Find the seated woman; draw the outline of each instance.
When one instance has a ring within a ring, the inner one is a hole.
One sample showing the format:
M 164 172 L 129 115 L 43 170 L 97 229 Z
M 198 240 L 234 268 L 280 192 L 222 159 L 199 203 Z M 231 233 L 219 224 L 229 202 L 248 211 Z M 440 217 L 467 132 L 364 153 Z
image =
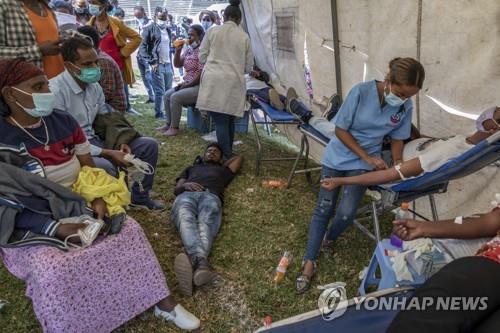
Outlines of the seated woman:
M 64 111 L 52 109 L 54 97 L 50 91 L 45 73 L 34 65 L 21 59 L 0 62 L 0 109 L 1 113 L 0 130 L 3 134 L 0 139 L 0 143 L 18 146 L 22 142 L 27 148 L 29 153 L 40 160 L 45 168 L 48 179 L 69 187 L 77 178 L 81 165 L 94 166 L 89 153 L 89 145 L 82 130 L 71 116 Z M 120 255 L 128 260 L 122 261 L 107 257 L 106 253 L 98 253 L 98 265 L 91 267 L 87 273 L 105 275 L 115 281 L 143 281 L 145 277 L 156 280 L 145 283 L 140 292 L 145 301 L 154 298 L 154 292 L 165 295 L 155 306 L 155 316 L 174 321 L 177 326 L 183 329 L 196 329 L 199 325 L 199 320 L 176 302 L 164 283 L 164 277 L 157 261 L 139 226 L 129 220 L 127 232 L 130 237 L 120 240 L 128 246 L 120 251 Z M 63 239 L 77 230 L 88 227 L 87 224 L 74 224 L 46 225 L 53 222 L 42 215 L 30 212 L 28 218 L 35 232 L 47 232 L 54 230 L 50 235 Z M 39 247 L 6 249 L 0 251 L 9 270 L 17 272 L 16 276 L 25 276 L 27 280 L 33 278 L 32 274 L 23 275 L 18 272 L 15 262 L 22 262 L 32 255 L 36 256 L 38 250 L 45 251 Z M 92 308 L 100 308 L 102 297 L 86 293 L 87 286 L 76 285 L 71 287 L 80 294 L 80 302 L 87 306 L 91 303 Z M 115 293 L 109 298 L 118 297 L 124 293 L 132 294 L 136 291 L 127 290 L 128 285 L 117 283 L 118 288 L 111 285 L 105 287 Z M 98 218 L 103 218 L 106 213 L 106 204 L 97 199 L 92 206 Z M 129 265 L 148 267 L 148 271 L 136 272 L 137 276 L 132 275 Z M 63 312 L 69 317 L 76 307 L 71 303 Z M 58 322 L 63 318 L 54 318 L 54 314 L 45 313 L 43 308 L 38 310 Z M 150 285 L 162 285 L 161 290 L 147 290 Z M 85 276 L 78 276 L 76 284 L 85 282 Z M 34 304 L 39 301 L 44 303 L 44 299 L 36 299 L 38 294 L 32 296 Z M 111 301 L 106 306 L 113 306 Z M 94 328 L 85 331 L 96 331 Z M 98 228 L 93 237 L 97 236 Z M 47 308 L 50 312 L 55 309 Z M 131 308 L 139 305 L 133 304 Z M 57 301 L 62 304 L 62 300 Z
M 492 107 L 483 112 L 478 119 L 476 123 L 477 131 L 473 134 L 467 137 L 462 135 L 458 135 L 448 138 L 439 139 L 431 138 L 422 138 L 412 141 L 405 145 L 403 152 L 403 161 L 391 168 L 367 173 L 358 176 L 348 177 L 338 177 L 326 178 L 321 181 L 322 187 L 328 190 L 332 190 L 339 186 L 346 185 L 375 185 L 388 183 L 417 176 L 425 172 L 431 172 L 437 169 L 450 160 L 469 150 L 472 146 L 477 144 L 500 130 L 500 107 Z
M 184 82 L 169 90 L 165 93 L 164 98 L 166 120 L 166 124 L 157 129 L 167 136 L 174 136 L 178 134 L 181 115 L 183 106 L 187 106 L 196 104 L 199 89 L 200 79 L 203 67 L 198 58 L 199 48 L 204 36 L 204 29 L 199 25 L 193 25 L 188 29 L 189 40 L 188 45 L 182 54 L 184 43 L 173 43 L 177 45 L 174 57 L 174 66 L 178 68 L 183 67 L 185 71 Z

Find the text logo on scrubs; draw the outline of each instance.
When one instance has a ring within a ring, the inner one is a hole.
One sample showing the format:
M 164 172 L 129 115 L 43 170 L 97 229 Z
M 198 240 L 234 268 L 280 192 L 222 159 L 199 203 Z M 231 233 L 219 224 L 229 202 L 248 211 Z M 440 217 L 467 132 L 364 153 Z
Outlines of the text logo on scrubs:
M 324 320 L 329 321 L 333 320 L 343 315 L 346 311 L 348 304 L 347 295 L 345 287 L 345 283 L 341 282 L 337 282 L 324 286 L 317 287 L 319 289 L 323 289 L 323 291 L 319 297 L 318 302 L 318 307 L 321 313 Z

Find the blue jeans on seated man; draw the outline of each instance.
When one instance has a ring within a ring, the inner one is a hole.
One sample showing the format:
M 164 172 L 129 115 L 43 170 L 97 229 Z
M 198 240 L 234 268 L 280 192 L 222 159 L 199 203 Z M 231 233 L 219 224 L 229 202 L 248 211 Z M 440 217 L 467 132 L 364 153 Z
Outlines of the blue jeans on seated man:
M 148 137 L 140 137 L 133 140 L 128 144 L 134 156 L 148 163 L 156 169 L 158 157 L 158 144 L 155 139 Z M 152 188 L 154 179 L 154 174 L 152 175 L 146 175 L 142 183 L 144 191 L 142 191 L 137 183 L 134 184 L 132 188 L 131 199 L 132 203 L 137 204 L 143 204 L 149 200 L 149 193 Z M 109 174 L 116 177 L 118 173 L 117 167 L 110 160 L 100 157 L 93 156 L 93 160 L 97 167 L 105 170 Z M 100 147 L 104 147 L 104 143 L 98 138 L 93 138 L 88 141 L 92 144 Z
M 332 191 L 321 188 L 318 199 L 309 228 L 308 241 L 304 260 L 309 260 L 314 261 L 316 260 L 330 220 L 334 216 L 332 224 L 327 233 L 326 239 L 331 241 L 336 240 L 345 229 L 353 223 L 359 206 L 367 187 L 359 185 L 349 185 L 341 188 L 337 188 Z M 363 174 L 367 170 L 350 170 L 346 171 L 331 169 L 323 165 L 322 174 L 322 178 L 329 177 L 345 177 Z M 338 200 L 342 188 L 342 197 L 336 209 L 336 204 Z
M 177 197 L 174 202 L 171 213 L 171 219 L 179 231 L 184 246 L 187 253 L 190 257 L 199 257 L 208 258 L 214 240 L 219 230 L 222 219 L 222 207 L 220 198 L 207 190 L 200 192 L 184 192 Z
M 231 158 L 233 154 L 232 148 L 233 146 L 235 130 L 235 116 L 216 112 L 209 112 L 209 114 L 212 118 L 215 124 L 216 135 L 218 144 L 220 145 L 223 151 L 223 156 L 227 159 Z
M 163 97 L 166 91 L 172 88 L 173 75 L 173 71 L 172 66 L 169 62 L 165 64 L 159 64 L 156 70 L 152 70 L 152 82 L 155 98 L 155 118 L 164 118 L 163 107 Z
M 152 83 L 152 78 L 151 69 L 149 63 L 139 56 L 137 56 L 137 61 L 139 69 L 141 76 L 142 79 L 150 101 L 154 101 L 154 93 Z

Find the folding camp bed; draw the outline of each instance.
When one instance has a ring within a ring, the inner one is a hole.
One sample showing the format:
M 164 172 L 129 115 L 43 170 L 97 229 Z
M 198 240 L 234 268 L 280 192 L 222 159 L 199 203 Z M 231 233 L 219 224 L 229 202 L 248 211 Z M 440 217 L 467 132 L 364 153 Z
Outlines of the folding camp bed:
M 398 312 L 397 306 L 381 306 L 376 309 L 371 309 L 376 299 L 379 304 L 402 304 L 413 295 L 414 288 L 410 287 L 400 287 L 376 292 L 366 295 L 370 300 L 370 306 L 356 306 L 355 299 L 350 299 L 347 303 L 345 313 L 339 317 L 329 321 L 324 319 L 321 310 L 315 310 L 273 323 L 267 327 L 260 328 L 256 333 L 312 333 L 347 332 L 379 333 L 385 332 Z
M 258 124 L 267 126 L 272 125 L 297 125 L 299 122 L 295 116 L 286 111 L 279 111 L 255 96 L 252 96 L 252 108 L 258 107 L 259 109 L 263 111 L 264 116 L 264 120 L 257 120 L 252 109 L 250 115 L 256 139 L 256 175 L 259 175 L 260 171 L 260 166 L 262 162 L 296 160 L 294 157 L 285 157 L 263 158 L 263 149 L 260 136 L 257 127 Z
M 291 186 L 294 175 L 299 174 L 305 174 L 306 178 L 311 186 L 313 186 L 314 182 L 311 175 L 311 172 L 321 170 L 321 167 L 308 168 L 309 152 L 309 139 L 325 147 L 329 144 L 330 139 L 318 131 L 312 126 L 307 123 L 301 123 L 298 128 L 302 135 L 300 148 L 291 171 L 289 177 L 288 176 L 287 189 Z M 305 160 L 303 169 L 297 170 L 298 164 L 301 159 Z
M 358 218 L 355 223 L 366 235 L 380 243 L 381 239 L 378 217 L 381 214 L 400 206 L 402 202 L 411 202 L 421 197 L 428 196 L 430 201 L 432 214 L 435 221 L 439 219 L 433 194 L 446 192 L 449 181 L 467 176 L 489 165 L 497 167 L 494 163 L 500 160 L 500 132 L 497 133 L 479 143 L 460 155 L 450 160 L 434 171 L 424 173 L 421 175 L 398 183 L 385 185 L 376 186 L 371 189 L 380 192 L 381 198 L 358 210 Z M 359 221 L 366 218 L 372 219 L 374 230 L 374 234 L 367 230 Z M 425 217 L 411 210 L 410 211 L 423 219 L 430 220 Z

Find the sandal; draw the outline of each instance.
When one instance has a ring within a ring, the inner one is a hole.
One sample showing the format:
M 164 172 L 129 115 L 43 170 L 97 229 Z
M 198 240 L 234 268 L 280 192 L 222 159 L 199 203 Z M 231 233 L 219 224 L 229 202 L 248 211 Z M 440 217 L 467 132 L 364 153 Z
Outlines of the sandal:
M 299 275 L 296 280 L 296 290 L 297 294 L 302 294 L 309 289 L 311 282 L 313 278 L 316 274 L 317 269 L 317 265 L 315 261 L 311 261 L 313 264 L 313 272 L 311 276 L 308 276 L 304 274 Z M 302 261 L 302 270 L 303 272 L 304 268 L 306 261 Z

